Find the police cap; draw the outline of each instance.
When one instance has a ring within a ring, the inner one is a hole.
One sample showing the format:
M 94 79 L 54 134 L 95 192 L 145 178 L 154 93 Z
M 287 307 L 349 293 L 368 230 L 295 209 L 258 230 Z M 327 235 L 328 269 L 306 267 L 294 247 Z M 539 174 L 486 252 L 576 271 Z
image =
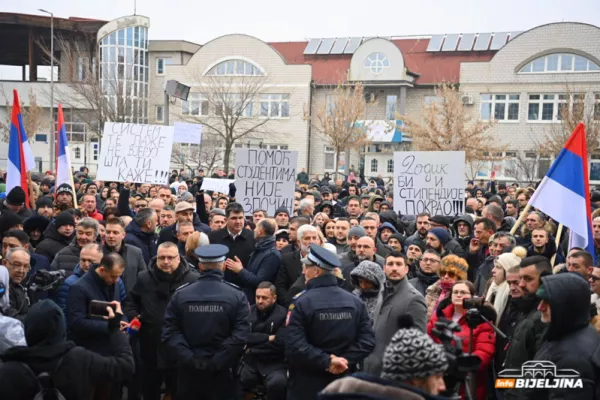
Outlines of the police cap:
M 204 263 L 216 263 L 225 261 L 227 255 L 229 251 L 228 247 L 224 245 L 218 244 L 210 244 L 199 247 L 195 249 L 195 253 L 199 258 L 199 262 Z
M 324 248 L 314 244 L 310 244 L 310 251 L 306 257 L 302 259 L 302 263 L 310 265 L 315 265 L 323 269 L 330 271 L 341 267 L 341 263 L 337 255 L 330 251 Z

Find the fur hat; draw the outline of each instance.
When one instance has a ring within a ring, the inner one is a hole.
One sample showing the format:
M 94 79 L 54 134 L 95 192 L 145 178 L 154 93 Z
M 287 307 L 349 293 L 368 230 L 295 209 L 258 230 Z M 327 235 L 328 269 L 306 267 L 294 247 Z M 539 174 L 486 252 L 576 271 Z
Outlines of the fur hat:
M 464 259 L 453 254 L 450 254 L 441 259 L 440 276 L 441 276 L 443 272 L 451 272 L 456 276 L 456 280 L 467 280 L 467 272 L 469 267 L 468 263 Z

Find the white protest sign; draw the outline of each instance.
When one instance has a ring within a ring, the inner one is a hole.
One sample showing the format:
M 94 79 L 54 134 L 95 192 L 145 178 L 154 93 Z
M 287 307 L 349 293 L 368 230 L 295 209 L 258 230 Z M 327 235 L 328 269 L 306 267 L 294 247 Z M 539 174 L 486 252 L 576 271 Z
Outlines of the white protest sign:
M 125 123 L 112 123 L 105 123 L 97 175 L 97 179 L 104 181 L 158 184 L 168 184 L 169 170 L 173 139 L 174 128 L 170 126 L 154 125 L 144 125 Z
M 281 207 L 286 207 L 291 215 L 293 214 L 293 202 L 295 187 L 297 159 L 298 155 L 296 151 L 258 149 L 249 149 L 237 148 L 236 153 L 236 198 L 238 203 L 242 204 L 247 215 L 251 215 L 254 210 L 261 209 L 266 210 L 268 215 L 274 216 L 276 210 Z
M 201 189 L 205 191 L 208 190 L 226 194 L 229 194 L 229 185 L 235 181 L 232 179 L 225 179 L 207 178 L 203 178 Z
M 189 123 L 175 122 L 174 125 L 174 134 L 173 143 L 179 143 L 200 144 L 202 137 L 202 124 L 193 124 Z
M 465 153 L 461 151 L 435 151 L 430 152 L 394 152 L 394 210 L 404 215 L 415 215 L 424 212 L 434 215 L 454 216 L 463 214 L 465 198 L 464 170 L 465 166 Z

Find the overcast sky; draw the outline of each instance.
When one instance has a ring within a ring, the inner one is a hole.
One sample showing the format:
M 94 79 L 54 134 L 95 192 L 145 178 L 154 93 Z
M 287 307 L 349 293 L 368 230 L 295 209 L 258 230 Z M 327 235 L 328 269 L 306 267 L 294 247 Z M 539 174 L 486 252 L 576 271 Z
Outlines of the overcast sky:
M 421 0 L 417 1 L 397 0 L 302 0 L 298 1 L 272 0 L 210 0 L 206 1 L 182 0 L 137 0 L 137 14 L 148 16 L 151 24 L 150 39 L 182 39 L 202 44 L 223 34 L 240 33 L 252 35 L 266 41 L 294 41 L 317 37 L 374 36 L 395 36 L 443 33 L 497 32 L 526 30 L 541 24 L 564 21 L 584 22 L 600 26 L 600 0 L 497 0 L 493 1 L 471 0 Z M 134 0 L 24 0 L 16 1 L 0 0 L 4 12 L 39 14 L 38 8 L 44 8 L 54 13 L 57 18 L 73 16 L 109 20 L 134 13 Z

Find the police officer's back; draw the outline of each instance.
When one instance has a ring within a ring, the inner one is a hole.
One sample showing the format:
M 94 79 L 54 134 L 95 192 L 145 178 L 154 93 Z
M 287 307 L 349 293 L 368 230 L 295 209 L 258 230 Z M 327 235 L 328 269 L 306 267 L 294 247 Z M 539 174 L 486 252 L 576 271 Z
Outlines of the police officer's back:
M 338 281 L 332 270 L 341 266 L 337 256 L 325 249 L 311 244 L 310 252 L 303 262 L 305 266 L 305 275 L 307 282 L 307 290 L 297 295 L 293 302 L 289 307 L 286 323 L 286 353 L 289 362 L 290 378 L 288 393 L 288 399 L 311 399 L 330 382 L 348 373 L 369 354 L 375 345 L 375 338 L 371 323 L 364 305 L 361 300 L 338 286 Z
M 180 363 L 178 371 L 178 399 L 226 399 L 233 396 L 233 388 L 231 370 L 239 358 L 249 332 L 249 306 L 245 295 L 239 288 L 223 280 L 224 263 L 228 248 L 222 245 L 210 245 L 201 247 L 196 251 L 200 261 L 201 277 L 195 282 L 178 289 L 167 307 L 161 340 L 166 343 L 173 355 Z

